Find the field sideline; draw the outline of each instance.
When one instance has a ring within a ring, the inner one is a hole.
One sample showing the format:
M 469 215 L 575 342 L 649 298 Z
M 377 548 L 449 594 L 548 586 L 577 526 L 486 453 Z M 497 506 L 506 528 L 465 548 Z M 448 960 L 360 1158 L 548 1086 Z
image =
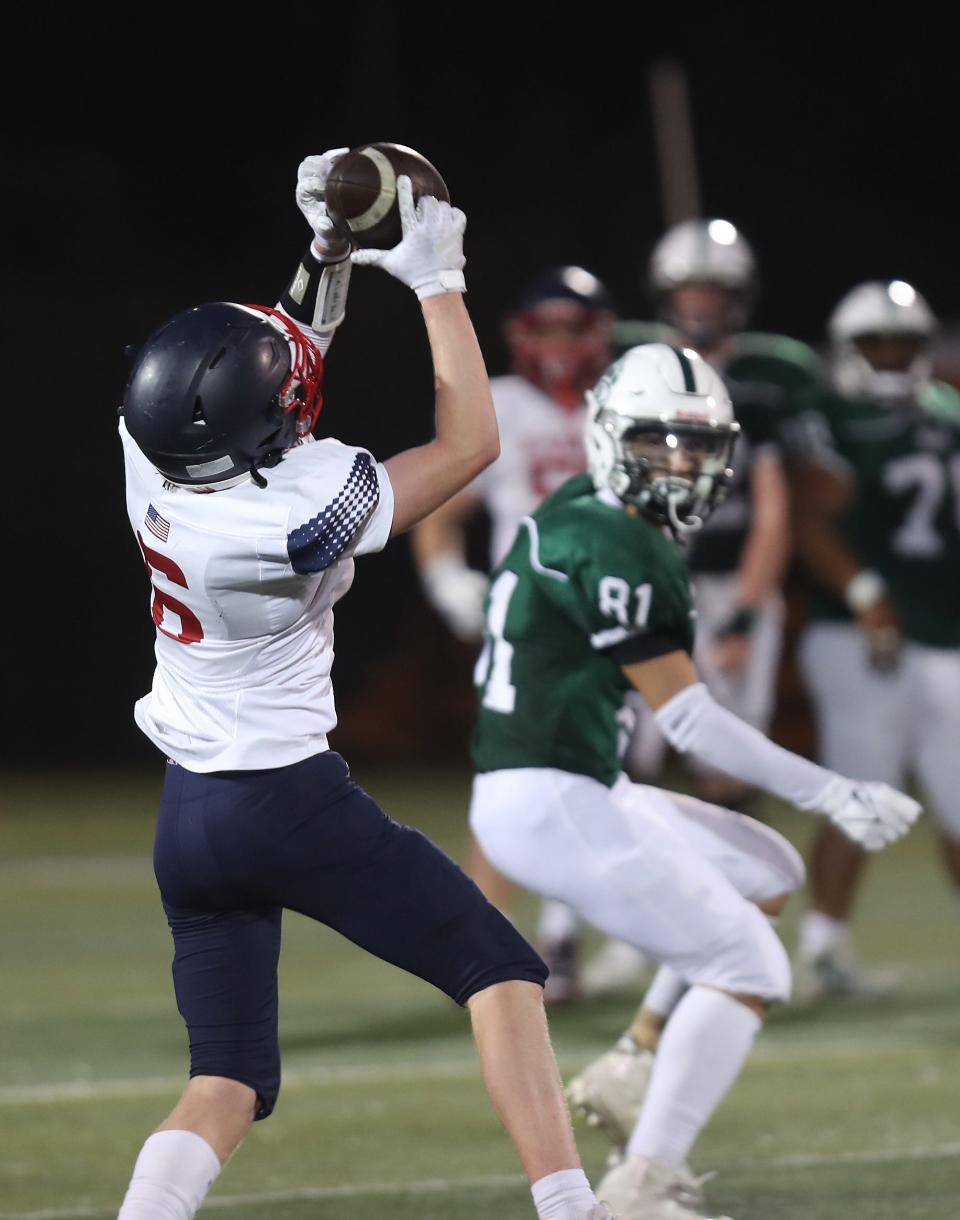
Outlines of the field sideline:
M 0 1220 L 106 1220 L 115 1214 L 140 1143 L 173 1102 L 184 1080 L 185 1040 L 169 982 L 169 944 L 148 857 L 158 782 L 151 777 L 70 777 L 7 777 L 0 833 L 0 944 Z M 912 836 L 872 862 L 859 925 L 860 946 L 870 965 L 896 972 L 900 986 L 884 1001 L 845 1001 L 810 1012 L 785 1007 L 774 1015 L 740 1081 L 701 1140 L 693 1159 L 697 1172 L 719 1171 L 710 1188 L 711 1206 L 740 1220 L 952 1220 L 960 1214 L 960 956 L 957 952 L 958 905 L 942 879 L 929 826 L 922 822 Z M 464 1014 L 442 996 L 298 916 L 287 916 L 280 974 L 284 1084 L 276 1114 L 255 1130 L 215 1187 L 204 1210 L 224 1220 L 334 1220 L 334 1216 L 389 1216 L 396 1220 L 530 1220 L 534 1213 L 511 1148 L 485 1099 Z M 356 767 L 356 775 L 394 816 L 422 828 L 459 860 L 464 856 L 467 777 L 462 774 L 382 772 Z M 609 1044 L 629 1021 L 636 995 L 584 1002 L 550 1015 L 561 1070 L 568 1076 Z M 813 822 L 771 804 L 770 819 L 803 849 Z M 577 1122 L 587 1172 L 598 1178 L 607 1150 L 600 1136 Z M 526 895 L 518 907 L 518 923 L 529 932 L 536 904 Z M 790 947 L 795 907 L 782 924 Z

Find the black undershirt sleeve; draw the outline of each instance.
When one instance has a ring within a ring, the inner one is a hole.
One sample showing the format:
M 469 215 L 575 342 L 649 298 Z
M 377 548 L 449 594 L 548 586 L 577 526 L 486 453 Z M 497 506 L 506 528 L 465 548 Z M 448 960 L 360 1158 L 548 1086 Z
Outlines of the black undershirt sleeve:
M 603 650 L 603 655 L 609 656 L 621 665 L 627 665 L 652 660 L 675 651 L 689 652 L 686 646 L 678 637 L 667 634 L 644 634 L 631 637 Z

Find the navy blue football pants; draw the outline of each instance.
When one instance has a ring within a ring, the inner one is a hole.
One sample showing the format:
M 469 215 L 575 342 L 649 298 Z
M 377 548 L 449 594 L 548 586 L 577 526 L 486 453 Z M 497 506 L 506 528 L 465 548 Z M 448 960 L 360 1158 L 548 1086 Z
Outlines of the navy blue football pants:
M 456 865 L 421 833 L 391 820 L 353 780 L 341 756 L 327 752 L 280 769 L 199 774 L 168 763 L 155 841 L 154 868 L 174 942 L 173 974 L 178 1006 L 190 1033 L 190 1075 L 219 1075 L 248 1084 L 258 1095 L 257 1119 L 271 1114 L 280 1086 L 277 984 L 282 908 L 292 909 L 328 925 L 369 952 L 431 982 L 460 1005 L 489 985 L 513 979 L 544 983 L 548 971 L 537 954 Z

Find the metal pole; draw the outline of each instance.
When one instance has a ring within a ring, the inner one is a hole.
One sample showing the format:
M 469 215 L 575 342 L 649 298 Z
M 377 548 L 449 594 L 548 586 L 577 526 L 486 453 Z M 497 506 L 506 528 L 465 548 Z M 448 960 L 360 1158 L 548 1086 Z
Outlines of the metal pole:
M 665 225 L 669 227 L 681 221 L 701 216 L 700 190 L 686 71 L 677 62 L 667 60 L 654 63 L 649 70 L 649 85 Z

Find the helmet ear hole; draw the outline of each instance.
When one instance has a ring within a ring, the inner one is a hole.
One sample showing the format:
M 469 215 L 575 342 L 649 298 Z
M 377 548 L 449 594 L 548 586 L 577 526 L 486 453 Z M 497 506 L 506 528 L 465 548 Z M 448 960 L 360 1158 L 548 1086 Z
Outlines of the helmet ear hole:
M 202 399 L 198 396 L 195 400 L 192 416 L 192 420 L 194 424 L 201 424 L 206 425 L 206 420 L 204 416 Z

